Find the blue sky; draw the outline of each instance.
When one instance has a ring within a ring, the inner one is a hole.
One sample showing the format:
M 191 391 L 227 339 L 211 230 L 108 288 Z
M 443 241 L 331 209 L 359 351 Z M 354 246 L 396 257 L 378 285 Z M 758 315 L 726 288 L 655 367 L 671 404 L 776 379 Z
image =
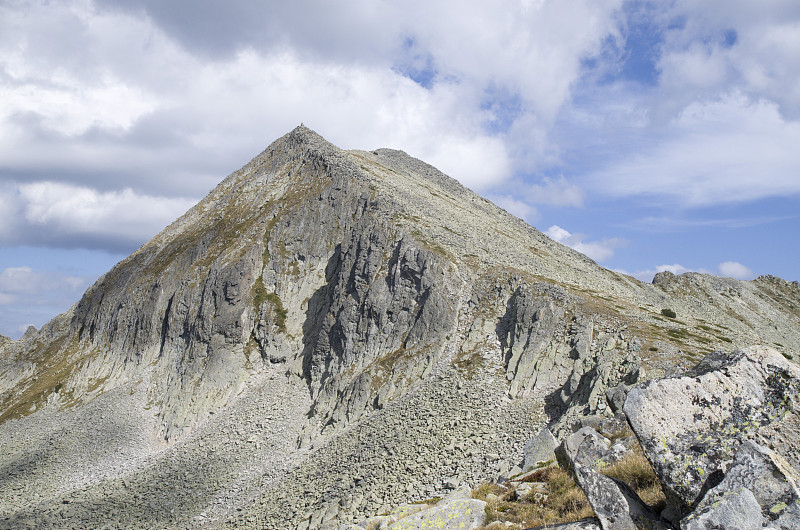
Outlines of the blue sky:
M 396 147 L 430 163 L 557 239 L 607 266 L 649 281 L 657 270 L 696 271 L 747 279 L 766 273 L 800 281 L 796 236 L 800 229 L 800 4 L 794 0 L 608 1 L 588 0 L 408 1 L 381 0 L 326 1 L 66 0 L 61 2 L 0 0 L 0 333 L 17 339 L 29 323 L 38 327 L 74 303 L 97 277 L 203 197 L 216 183 L 301 121 L 342 148 Z

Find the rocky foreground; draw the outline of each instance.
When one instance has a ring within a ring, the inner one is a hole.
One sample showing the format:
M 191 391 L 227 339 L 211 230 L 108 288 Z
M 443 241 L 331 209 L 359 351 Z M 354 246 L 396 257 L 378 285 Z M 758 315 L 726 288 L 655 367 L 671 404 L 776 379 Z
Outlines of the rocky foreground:
M 621 409 L 629 388 L 659 390 L 651 381 L 685 373 L 711 352 L 756 346 L 776 348 L 792 362 L 800 355 L 800 284 L 765 275 L 749 282 L 700 274 L 658 274 L 651 285 L 606 269 L 512 216 L 425 163 L 396 150 L 343 151 L 301 125 L 221 182 L 205 199 L 98 280 L 70 310 L 16 341 L 0 341 L 0 528 L 306 528 L 355 523 L 410 503 L 446 499 L 461 506 L 464 485 L 480 485 L 491 512 L 515 501 L 492 485 L 505 478 L 518 493 L 526 445 L 544 431 L 562 443 L 580 427 L 600 427 Z M 720 474 L 709 463 L 717 457 L 734 459 L 740 446 L 726 442 L 724 450 L 687 434 L 674 447 L 646 437 L 631 408 L 624 406 L 645 452 L 671 456 L 676 465 L 650 458 L 665 487 L 671 524 L 696 511 Z M 678 408 L 694 411 L 684 426 L 706 421 L 713 432 L 736 428 L 761 431 L 788 404 L 769 408 L 774 391 L 724 401 L 719 386 Z M 555 480 L 572 480 L 565 474 L 527 477 L 531 495 L 552 498 Z M 700 369 L 680 386 L 718 372 L 713 356 Z M 739 428 L 712 411 L 731 406 Z M 645 407 L 649 396 L 636 390 L 628 397 Z M 769 439 L 793 439 L 788 425 Z
M 732 529 L 742 530 L 768 528 L 787 530 L 800 528 L 800 408 L 800 369 L 774 349 L 753 347 L 727 354 L 716 351 L 683 376 L 649 381 L 631 389 L 615 419 L 587 418 L 581 423 L 594 423 L 596 428 L 584 426 L 558 444 L 546 428 L 526 443 L 524 468 L 500 481 L 505 484 L 505 494 L 535 503 L 547 502 L 542 482 L 534 481 L 556 462 L 571 473 L 585 494 L 595 516 L 546 528 L 622 530 L 679 528 L 685 530 Z M 386 515 L 372 517 L 355 524 L 325 523 L 321 527 L 341 530 L 450 528 L 478 529 L 521 528 L 520 523 L 503 522 L 503 512 L 495 513 L 486 501 L 474 499 L 472 490 L 462 487 L 440 500 L 400 506 Z M 651 463 L 666 497 L 666 507 L 647 505 L 630 485 L 609 475 L 609 470 L 642 450 Z M 488 494 L 488 503 L 497 502 L 497 495 Z M 495 521 L 486 526 L 488 516 Z

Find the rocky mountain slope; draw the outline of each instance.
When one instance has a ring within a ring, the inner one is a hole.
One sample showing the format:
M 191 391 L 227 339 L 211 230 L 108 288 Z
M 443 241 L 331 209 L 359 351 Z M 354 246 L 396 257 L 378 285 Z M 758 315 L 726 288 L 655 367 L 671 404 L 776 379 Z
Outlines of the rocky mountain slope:
M 191 210 L 98 280 L 70 310 L 19 341 L 0 347 L 0 528 L 83 526 L 87 527 L 196 528 L 200 527 L 317 528 L 326 520 L 352 521 L 399 503 L 441 495 L 463 483 L 492 479 L 520 463 L 524 442 L 544 424 L 562 438 L 580 417 L 610 414 L 611 389 L 687 369 L 709 352 L 755 344 L 777 347 L 788 359 L 800 354 L 800 285 L 769 276 L 746 282 L 698 274 L 659 274 L 651 286 L 608 270 L 554 241 L 426 164 L 397 150 L 342 151 L 301 125 L 223 181 Z

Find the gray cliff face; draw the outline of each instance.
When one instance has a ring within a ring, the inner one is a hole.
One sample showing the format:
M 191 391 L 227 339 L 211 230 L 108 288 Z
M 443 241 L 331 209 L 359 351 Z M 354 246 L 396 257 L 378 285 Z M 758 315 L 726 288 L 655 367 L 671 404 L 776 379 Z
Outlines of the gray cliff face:
M 0 345 L 0 449 L 0 522 L 33 520 L 43 528 L 62 520 L 85 522 L 94 513 L 115 513 L 107 523 L 127 527 L 315 527 L 334 517 L 344 522 L 393 504 L 437 496 L 460 484 L 493 478 L 513 468 L 526 440 L 546 424 L 561 439 L 585 416 L 609 416 L 632 384 L 684 370 L 711 351 L 757 343 L 778 347 L 788 358 L 800 354 L 800 287 L 772 276 L 746 282 L 697 274 L 659 275 L 652 286 L 604 269 L 584 256 L 559 244 L 422 162 L 396 150 L 342 151 L 301 125 L 223 181 L 195 207 L 98 280 L 72 309 L 16 342 Z

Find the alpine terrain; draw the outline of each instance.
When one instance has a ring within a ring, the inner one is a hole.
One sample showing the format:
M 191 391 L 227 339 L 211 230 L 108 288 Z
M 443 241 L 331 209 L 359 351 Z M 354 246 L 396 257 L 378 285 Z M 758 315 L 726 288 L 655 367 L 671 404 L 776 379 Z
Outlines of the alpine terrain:
M 800 284 L 765 275 L 749 282 L 694 273 L 659 273 L 651 285 L 606 269 L 548 237 L 424 163 L 398 150 L 342 151 L 302 125 L 268 147 L 157 236 L 101 277 L 70 310 L 15 342 L 0 337 L 0 528 L 474 528 L 490 522 L 503 495 L 533 502 L 542 477 L 529 474 L 560 464 L 586 493 L 594 515 L 572 528 L 732 528 L 731 517 L 748 517 L 746 527 L 790 528 L 798 519 L 798 369 L 794 361 L 800 353 Z M 619 437 L 608 433 L 614 420 L 628 431 L 628 445 L 645 454 L 664 491 L 666 510 L 650 507 L 620 481 L 599 473 Z M 483 483 L 494 488 L 490 498 L 470 491 Z M 498 528 L 527 528 L 522 523 L 492 523 Z M 610 509 L 612 499 L 626 499 L 622 511 Z

